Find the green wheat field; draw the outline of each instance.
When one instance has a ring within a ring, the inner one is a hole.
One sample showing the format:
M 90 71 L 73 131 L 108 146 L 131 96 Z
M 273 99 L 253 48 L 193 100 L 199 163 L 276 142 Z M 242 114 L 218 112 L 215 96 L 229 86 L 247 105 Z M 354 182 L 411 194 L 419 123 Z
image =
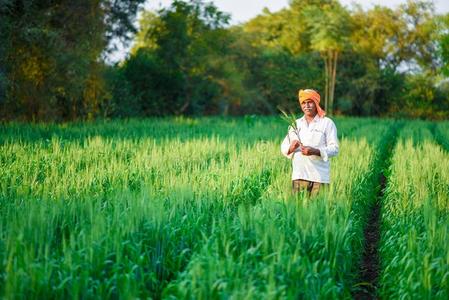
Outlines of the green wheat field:
M 359 287 L 364 285 L 358 273 L 364 245 L 364 230 L 372 204 L 380 200 L 379 282 L 377 292 L 381 299 L 449 299 L 449 122 L 402 121 L 370 118 L 335 118 L 340 142 L 340 154 L 331 160 L 331 184 L 329 190 L 312 200 L 302 195 L 291 195 L 291 162 L 280 154 L 280 144 L 288 127 L 280 117 L 247 117 L 237 118 L 173 118 L 50 125 L 11 123 L 0 125 L 0 299 L 90 299 L 94 298 L 137 299 L 351 299 Z M 384 193 L 379 193 L 381 173 L 387 178 Z

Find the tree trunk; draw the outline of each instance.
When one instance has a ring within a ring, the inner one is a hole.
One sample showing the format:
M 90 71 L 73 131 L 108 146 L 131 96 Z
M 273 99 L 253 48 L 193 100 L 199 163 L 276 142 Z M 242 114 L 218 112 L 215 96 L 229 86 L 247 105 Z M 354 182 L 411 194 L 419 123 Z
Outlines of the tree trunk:
M 334 51 L 333 53 L 332 60 L 332 69 L 330 93 L 330 104 L 329 113 L 331 114 L 333 113 L 334 99 L 336 80 L 336 73 L 338 57 L 338 51 Z
M 326 112 L 328 108 L 329 87 L 329 66 L 330 68 L 329 64 L 328 53 L 325 53 L 323 56 L 325 63 L 325 91 L 324 104 L 324 108 Z
M 182 106 L 176 114 L 176 115 L 180 115 L 184 113 L 190 104 L 190 100 L 187 100 Z
M 328 93 L 327 106 L 327 110 L 329 113 L 330 115 L 332 112 L 332 106 L 331 102 L 332 98 L 332 87 L 333 81 L 332 83 L 333 64 L 333 55 L 332 50 L 329 50 L 328 53 L 328 71 L 327 75 L 328 79 Z
M 190 79 L 188 76 L 186 82 L 185 96 L 186 98 L 183 104 L 180 108 L 180 109 L 175 112 L 176 115 L 180 115 L 184 114 L 188 107 L 189 107 L 191 98 L 191 90 Z

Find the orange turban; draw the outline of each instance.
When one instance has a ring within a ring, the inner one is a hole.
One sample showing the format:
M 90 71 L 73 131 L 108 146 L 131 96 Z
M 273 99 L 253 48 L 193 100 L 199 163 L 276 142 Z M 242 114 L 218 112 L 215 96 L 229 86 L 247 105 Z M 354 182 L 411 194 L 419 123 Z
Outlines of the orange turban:
M 320 97 L 319 93 L 312 89 L 306 89 L 304 90 L 299 90 L 299 95 L 298 93 L 300 105 L 301 104 L 307 100 L 311 100 L 315 103 L 319 117 L 321 117 L 321 118 L 325 116 L 325 111 L 321 108 L 319 104 L 320 102 Z

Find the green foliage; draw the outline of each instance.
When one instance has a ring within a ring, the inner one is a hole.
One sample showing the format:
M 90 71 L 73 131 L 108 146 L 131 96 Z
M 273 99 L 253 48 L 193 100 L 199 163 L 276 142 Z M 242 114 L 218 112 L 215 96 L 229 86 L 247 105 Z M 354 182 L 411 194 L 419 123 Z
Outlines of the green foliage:
M 136 34 L 134 40 L 134 44 L 130 52 L 132 56 L 135 55 L 136 51 L 141 48 L 145 47 L 154 50 L 157 46 L 154 35 L 151 36 L 148 34 L 151 29 L 155 27 L 161 26 L 163 25 L 159 24 L 161 21 L 157 14 L 151 11 L 143 10 L 139 19 L 139 30 Z
M 304 18 L 309 31 L 310 39 L 310 46 L 312 50 L 315 50 L 321 53 L 325 53 L 328 51 L 336 51 L 340 52 L 348 46 L 347 40 L 350 32 L 350 16 L 347 10 L 346 10 L 340 5 L 338 1 L 330 1 L 319 6 L 311 5 L 308 6 L 303 9 L 303 18 Z
M 133 94 L 137 99 L 141 108 L 139 112 L 143 115 L 192 114 L 203 114 L 209 110 L 216 110 L 220 95 L 228 88 L 226 79 L 222 78 L 221 73 L 233 72 L 231 65 L 225 63 L 227 51 L 230 42 L 227 32 L 222 28 L 228 21 L 229 17 L 218 10 L 213 4 L 200 1 L 174 1 L 170 8 L 160 10 L 157 18 L 147 13 L 141 21 L 143 31 L 138 35 L 139 41 L 133 55 L 123 66 L 124 74 L 132 89 Z
M 59 121 L 103 117 L 131 117 L 173 115 L 213 115 L 274 114 L 278 105 L 290 109 L 297 109 L 297 91 L 302 88 L 313 88 L 318 90 L 329 113 L 357 115 L 397 116 L 441 119 L 448 115 L 449 97 L 447 92 L 448 60 L 448 17 L 435 12 L 431 2 L 412 0 L 394 9 L 378 6 L 365 11 L 359 5 L 348 9 L 335 0 L 293 0 L 288 7 L 276 12 L 265 11 L 242 25 L 228 26 L 229 16 L 210 3 L 202 0 L 173 1 L 170 7 L 154 12 L 142 11 L 138 33 L 133 25 L 136 14 L 143 0 L 99 1 L 26 1 L 0 0 L 0 119 L 47 120 Z M 128 45 L 132 39 L 136 33 L 130 57 L 116 66 L 108 66 L 102 61 L 121 41 Z
M 123 69 L 115 67 L 108 67 L 105 71 L 105 81 L 111 93 L 109 100 L 103 103 L 102 110 L 101 108 L 104 117 L 121 118 L 125 118 L 135 116 L 139 116 L 141 107 L 138 101 L 139 98 L 133 95 L 131 86 L 124 73 Z
M 375 67 L 375 62 L 367 56 L 352 52 L 349 52 L 342 55 L 340 61 L 340 80 L 337 80 L 337 97 L 336 110 L 341 113 L 361 116 L 376 115 L 387 115 L 392 114 L 397 117 L 394 113 L 402 107 L 404 97 L 407 95 L 405 87 L 406 83 L 406 75 L 396 72 L 388 67 L 379 69 Z M 400 116 L 404 117 L 407 115 L 403 114 Z
M 284 51 L 267 51 L 261 57 L 257 65 L 259 68 L 255 70 L 255 79 L 259 84 L 259 88 L 263 95 L 271 105 L 279 105 L 291 109 L 299 109 L 298 94 L 299 87 L 313 88 L 317 90 L 322 90 L 322 73 L 320 72 L 321 60 L 318 56 L 310 53 L 298 56 L 292 56 Z
M 180 106 L 179 99 L 183 93 L 183 80 L 182 75 L 167 67 L 164 67 L 164 63 L 152 52 L 144 48 L 138 50 L 136 54 L 129 60 L 125 63 L 121 71 L 126 79 L 127 82 L 131 88 L 132 94 L 138 105 L 135 111 L 136 114 L 148 115 L 151 114 L 161 115 L 174 112 L 173 110 Z
M 274 48 L 285 50 L 293 54 L 297 54 L 306 49 L 308 49 L 302 44 L 308 40 L 303 37 L 305 33 L 305 26 L 299 22 L 303 18 L 299 18 L 294 11 L 286 9 L 273 13 L 266 9 L 263 13 L 243 24 L 243 30 L 250 38 L 253 46 L 264 48 Z
M 108 96 L 103 77 L 103 65 L 99 61 L 102 53 L 113 38 L 126 38 L 127 33 L 132 29 L 132 19 L 141 1 L 43 1 L 27 0 L 29 1 L 3 1 L 0 12 L 2 45 L 0 51 L 1 72 L 7 78 L 6 99 L 1 105 L 2 118 L 20 117 L 29 120 L 41 120 L 48 119 L 59 120 L 83 118 L 91 119 L 99 115 L 101 104 Z
M 440 17 L 437 24 L 438 24 L 439 32 L 439 51 L 441 56 L 442 62 L 442 69 L 443 73 L 447 76 L 449 76 L 449 13 L 445 15 Z

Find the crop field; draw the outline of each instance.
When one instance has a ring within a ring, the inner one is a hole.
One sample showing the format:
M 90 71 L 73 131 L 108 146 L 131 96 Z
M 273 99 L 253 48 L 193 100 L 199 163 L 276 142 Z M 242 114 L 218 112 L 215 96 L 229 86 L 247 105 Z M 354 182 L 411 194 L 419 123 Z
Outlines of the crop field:
M 340 154 L 331 160 L 331 184 L 329 189 L 314 199 L 291 193 L 291 162 L 280 154 L 280 144 L 287 131 L 287 125 L 280 117 L 194 118 L 173 118 L 50 125 L 11 123 L 0 126 L 0 299 L 84 299 L 103 298 L 128 299 L 351 299 L 368 286 L 372 294 L 384 299 L 449 299 L 449 122 L 402 121 L 370 118 L 335 118 L 340 142 Z M 373 258 L 366 251 L 367 226 L 376 208 L 379 212 L 377 231 L 379 238 Z M 375 284 L 368 282 L 364 275 L 364 263 L 377 265 Z

